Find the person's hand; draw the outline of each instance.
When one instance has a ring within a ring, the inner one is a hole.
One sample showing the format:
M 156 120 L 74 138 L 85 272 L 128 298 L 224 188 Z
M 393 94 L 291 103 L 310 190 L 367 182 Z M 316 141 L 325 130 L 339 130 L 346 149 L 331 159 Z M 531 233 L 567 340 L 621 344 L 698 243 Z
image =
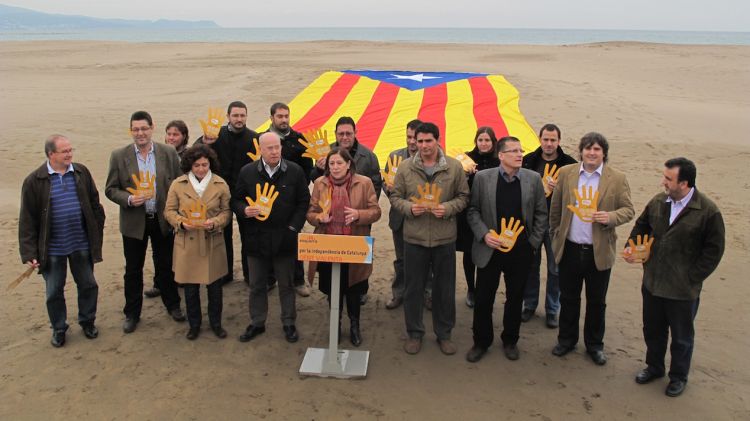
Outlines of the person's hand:
M 430 209 L 430 211 L 435 217 L 439 218 L 443 218 L 445 214 L 446 210 L 444 205 L 442 204 L 438 204 L 438 205 Z
M 307 150 L 301 155 L 304 157 L 309 157 L 316 161 L 321 158 L 325 159 L 328 153 L 331 149 L 329 144 L 327 130 L 318 129 L 305 133 L 304 137 L 310 141 L 304 141 L 306 140 L 301 138 L 297 140 Z
M 245 207 L 244 211 L 244 215 L 248 218 L 251 218 L 256 217 L 260 214 L 260 210 L 249 197 L 245 197 L 248 202 L 249 203 L 253 203 L 249 206 Z
M 204 145 L 210 145 L 216 142 L 218 138 L 218 136 L 216 137 L 211 137 L 207 135 L 204 134 L 203 139 L 203 141 L 202 141 Z
M 129 197 L 129 203 L 131 207 L 136 207 L 141 206 L 145 203 L 147 199 L 142 196 L 132 195 L 130 196 Z
M 654 240 L 654 237 L 649 237 L 647 234 L 643 236 L 637 235 L 635 243 L 632 239 L 628 239 L 628 246 L 623 251 L 623 257 L 626 262 L 631 263 L 645 263 L 650 258 L 651 246 Z
M 520 233 L 524 230 L 524 227 L 520 225 L 521 220 L 516 220 L 512 216 L 506 225 L 506 218 L 501 218 L 500 233 L 495 232 L 494 230 L 490 230 L 490 234 L 498 240 L 499 245 L 497 249 L 502 252 L 508 252 L 512 250 Z
M 153 175 L 148 171 L 140 171 L 138 176 L 132 173 L 131 177 L 135 185 L 135 188 L 127 187 L 126 189 L 133 197 L 142 197 L 145 199 L 149 199 L 153 197 L 154 191 L 155 175 Z
M 38 259 L 33 259 L 25 263 L 28 265 L 28 266 L 35 269 L 39 267 L 40 265 L 37 260 Z
M 470 174 L 475 173 L 477 164 L 471 158 L 458 148 L 451 148 L 448 155 L 458 160 L 461 164 L 465 173 Z
M 266 221 L 270 215 L 273 205 L 279 194 L 279 192 L 275 190 L 275 186 L 266 182 L 261 189 L 260 184 L 256 184 L 256 199 L 254 202 L 250 197 L 246 197 L 246 200 L 251 207 L 257 207 L 259 213 L 253 216 L 260 221 Z
M 206 219 L 203 223 L 202 228 L 208 230 L 213 230 L 215 226 L 215 222 L 211 219 Z
M 609 213 L 605 211 L 597 211 L 592 214 L 592 218 L 593 222 L 596 222 L 605 225 L 609 224 L 610 219 L 609 217 Z
M 255 153 L 251 152 L 247 152 L 247 156 L 249 157 L 252 162 L 256 161 L 260 158 L 261 154 L 260 153 L 260 149 L 258 139 L 253 139 L 253 145 Z
M 393 187 L 398 168 L 403 158 L 400 156 L 394 155 L 389 158 L 387 166 L 388 171 L 381 170 L 380 172 L 383 179 L 385 185 L 388 190 Z
M 181 221 L 181 225 L 184 230 L 189 231 L 193 231 L 199 228 L 191 224 L 186 220 L 182 222 Z
M 440 198 L 442 190 L 438 184 L 425 183 L 424 185 L 418 185 L 417 188 L 419 195 L 418 197 L 412 196 L 409 200 L 416 204 L 422 205 L 425 209 L 431 209 L 438 206 L 440 203 Z
M 597 204 L 599 196 L 599 191 L 593 192 L 593 188 L 590 185 L 587 192 L 584 185 L 582 186 L 580 194 L 578 190 L 574 191 L 576 199 L 576 206 L 571 205 L 567 205 L 567 208 L 572 212 L 578 216 L 581 221 L 590 223 L 594 221 L 594 215 L 597 211 Z M 608 214 L 605 221 L 609 220 Z
M 489 232 L 485 234 L 484 239 L 485 244 L 489 247 L 494 249 L 498 249 L 501 245 L 498 234 L 493 230 L 490 230 Z
M 551 196 L 556 185 L 560 170 L 555 163 L 551 168 L 549 163 L 545 163 L 544 173 L 542 179 L 546 198 L 547 197 Z
M 420 204 L 414 203 L 411 207 L 411 211 L 414 216 L 419 216 L 423 214 L 427 211 L 426 207 Z
M 348 207 L 344 207 L 344 210 L 346 225 L 353 225 L 358 219 L 359 221 L 359 211 L 356 209 Z
M 220 108 L 208 108 L 208 121 L 200 120 L 204 135 L 203 144 L 209 144 L 214 143 L 218 136 L 221 127 L 225 120 L 225 116 Z M 207 139 L 213 139 L 208 143 Z
M 325 169 L 325 162 L 326 158 L 324 157 L 317 159 L 315 164 L 318 169 L 322 171 L 326 170 Z

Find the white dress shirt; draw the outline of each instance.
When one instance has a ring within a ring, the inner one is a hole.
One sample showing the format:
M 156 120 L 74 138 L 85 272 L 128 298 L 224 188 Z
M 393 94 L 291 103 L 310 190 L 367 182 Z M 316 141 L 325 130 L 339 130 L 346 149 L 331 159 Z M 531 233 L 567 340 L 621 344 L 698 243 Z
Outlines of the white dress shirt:
M 687 195 L 680 200 L 675 201 L 671 197 L 667 196 L 666 202 L 671 204 L 670 217 L 669 222 L 670 226 L 689 202 L 692 197 L 694 192 L 694 188 L 691 188 Z
M 575 214 L 572 217 L 569 231 L 567 237 L 569 241 L 579 244 L 593 244 L 592 223 L 584 222 Z M 595 194 L 598 190 L 599 183 L 603 169 L 603 163 L 592 173 L 586 172 L 582 162 L 579 171 L 579 176 L 577 188 L 580 193 L 583 186 L 588 194 L 589 187 L 592 187 L 592 194 Z M 576 206 L 580 205 L 576 202 Z

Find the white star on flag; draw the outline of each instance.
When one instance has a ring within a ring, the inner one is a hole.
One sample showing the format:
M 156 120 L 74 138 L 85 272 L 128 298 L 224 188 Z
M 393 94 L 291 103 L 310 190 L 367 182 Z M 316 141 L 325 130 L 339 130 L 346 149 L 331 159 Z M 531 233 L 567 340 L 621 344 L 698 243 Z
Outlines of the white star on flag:
M 423 80 L 434 79 L 440 79 L 440 77 L 434 76 L 426 76 L 423 74 L 406 75 L 392 74 L 393 75 L 395 79 L 404 80 L 413 80 L 421 83 Z

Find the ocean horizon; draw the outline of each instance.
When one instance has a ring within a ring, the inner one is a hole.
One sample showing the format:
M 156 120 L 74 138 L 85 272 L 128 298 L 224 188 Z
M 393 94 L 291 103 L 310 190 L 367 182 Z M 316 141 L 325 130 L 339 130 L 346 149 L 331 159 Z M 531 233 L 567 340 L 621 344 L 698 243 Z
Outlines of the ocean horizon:
M 118 28 L 114 29 L 98 28 L 94 29 L 10 30 L 0 31 L 0 41 L 62 41 L 67 40 L 141 42 L 254 42 L 264 43 L 283 42 L 332 41 L 420 42 L 425 43 L 493 44 L 565 45 L 623 41 L 675 44 L 719 45 L 750 45 L 750 32 L 671 31 L 637 30 L 541 29 L 453 28 L 218 28 L 196 29 L 142 29 Z

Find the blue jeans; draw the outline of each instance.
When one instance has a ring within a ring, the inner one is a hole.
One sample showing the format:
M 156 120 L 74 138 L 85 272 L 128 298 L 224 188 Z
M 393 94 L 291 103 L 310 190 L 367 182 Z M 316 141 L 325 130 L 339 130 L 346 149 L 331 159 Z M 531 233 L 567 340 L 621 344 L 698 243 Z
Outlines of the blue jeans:
M 549 230 L 544 232 L 543 241 L 543 245 L 546 251 L 547 273 L 545 308 L 546 314 L 558 314 L 560 307 L 560 293 L 558 269 L 553 252 Z M 523 301 L 524 301 L 523 308 L 535 311 L 539 303 L 540 281 L 541 251 L 541 245 L 540 248 L 533 258 L 526 284 Z
M 64 293 L 67 271 L 67 263 L 70 262 L 70 269 L 77 287 L 78 295 L 78 321 L 79 325 L 94 324 L 97 306 L 98 288 L 93 272 L 93 262 L 89 250 L 80 250 L 65 256 L 48 256 L 48 266 L 42 274 L 46 284 L 46 304 L 52 329 L 56 331 L 66 331 L 68 327 L 67 322 L 67 311 Z

